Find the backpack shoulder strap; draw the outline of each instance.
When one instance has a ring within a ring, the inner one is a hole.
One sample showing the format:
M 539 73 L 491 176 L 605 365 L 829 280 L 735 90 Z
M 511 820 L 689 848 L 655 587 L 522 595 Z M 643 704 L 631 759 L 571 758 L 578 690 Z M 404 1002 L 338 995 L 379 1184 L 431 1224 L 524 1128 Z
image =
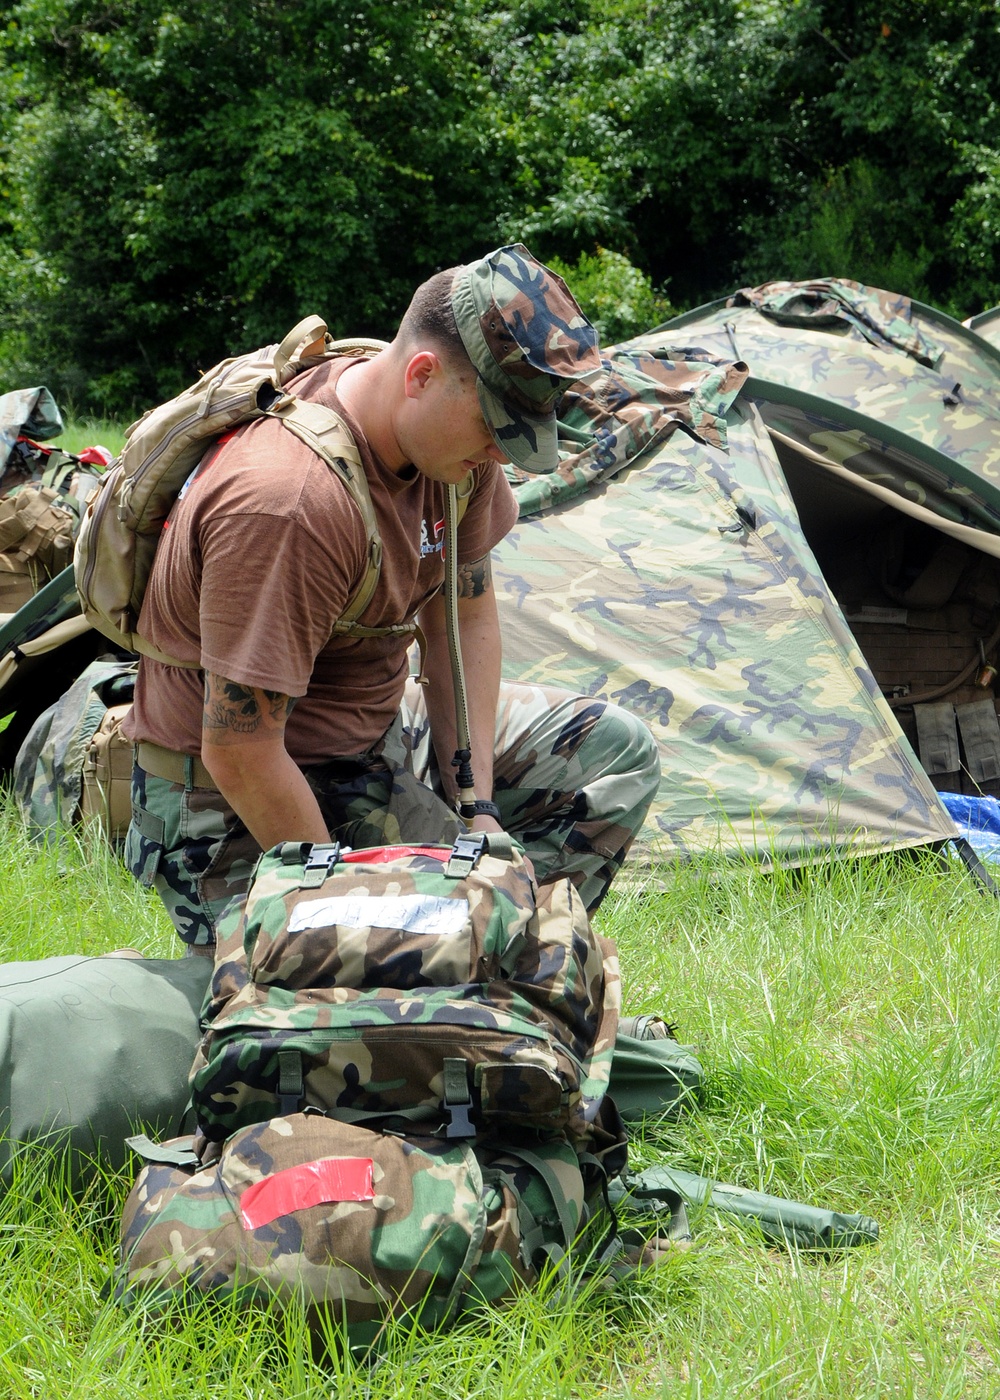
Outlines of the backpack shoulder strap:
M 470 503 L 475 487 L 475 473 L 470 470 L 463 479 L 455 488 L 455 513 L 456 529 L 461 524 Z
M 341 631 L 355 623 L 370 602 L 378 582 L 381 567 L 382 545 L 367 480 L 356 443 L 343 420 L 330 408 L 286 395 L 266 411 L 266 416 L 280 420 L 288 430 L 320 457 L 345 485 L 361 516 L 367 539 L 367 561 L 365 573 L 336 623 L 336 630 Z

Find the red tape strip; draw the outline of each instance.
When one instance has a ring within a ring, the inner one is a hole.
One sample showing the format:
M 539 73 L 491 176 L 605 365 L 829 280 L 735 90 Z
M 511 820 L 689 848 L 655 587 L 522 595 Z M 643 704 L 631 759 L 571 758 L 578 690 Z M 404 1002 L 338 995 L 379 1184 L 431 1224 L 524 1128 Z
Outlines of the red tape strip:
M 395 860 L 412 856 L 427 856 L 445 863 L 451 854 L 450 848 L 399 845 L 395 846 L 359 849 L 343 854 L 339 859 L 345 863 L 356 863 L 375 864 L 390 863 Z
M 318 1205 L 344 1201 L 366 1201 L 373 1200 L 372 1159 L 350 1158 L 325 1158 L 282 1170 L 253 1184 L 243 1193 L 240 1205 L 243 1228 L 248 1231 L 258 1228 L 294 1211 Z

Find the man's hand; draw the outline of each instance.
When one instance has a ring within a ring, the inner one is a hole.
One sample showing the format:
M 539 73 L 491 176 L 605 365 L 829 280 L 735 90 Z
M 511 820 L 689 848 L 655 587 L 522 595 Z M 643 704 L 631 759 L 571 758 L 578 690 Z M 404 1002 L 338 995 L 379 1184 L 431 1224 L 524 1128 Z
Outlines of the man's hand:
M 285 749 L 284 729 L 294 701 L 288 695 L 247 686 L 206 671 L 202 732 L 202 760 L 221 792 L 264 851 L 282 841 L 329 842 L 329 834 L 314 795 L 303 774 Z

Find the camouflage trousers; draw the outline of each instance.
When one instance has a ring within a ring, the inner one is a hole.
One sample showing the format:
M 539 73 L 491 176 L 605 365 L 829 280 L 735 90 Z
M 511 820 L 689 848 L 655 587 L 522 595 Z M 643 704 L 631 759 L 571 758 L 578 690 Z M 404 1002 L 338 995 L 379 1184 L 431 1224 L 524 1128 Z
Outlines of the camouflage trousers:
M 568 875 L 590 911 L 597 909 L 642 823 L 659 783 L 659 758 L 655 742 L 642 721 L 609 703 L 539 686 L 503 684 L 497 714 L 493 794 L 505 829 L 523 845 L 539 881 Z M 134 877 L 158 891 L 181 938 L 194 948 L 213 944 L 218 918 L 231 900 L 245 896 L 261 849 L 218 790 L 181 785 L 146 773 L 137 765 L 132 776 L 132 819 L 125 844 L 125 861 Z M 451 841 L 462 826 L 444 802 L 421 688 L 409 682 L 396 720 L 368 754 L 335 759 L 304 769 L 332 837 L 355 847 L 418 841 Z

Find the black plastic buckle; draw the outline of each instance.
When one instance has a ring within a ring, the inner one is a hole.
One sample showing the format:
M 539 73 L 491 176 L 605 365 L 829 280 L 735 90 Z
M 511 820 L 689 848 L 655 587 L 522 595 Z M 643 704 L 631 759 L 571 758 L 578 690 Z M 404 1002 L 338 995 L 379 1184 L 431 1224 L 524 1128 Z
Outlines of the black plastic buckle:
M 303 876 L 300 882 L 300 889 L 314 889 L 322 885 L 340 858 L 341 845 L 338 841 L 331 845 L 321 844 L 314 844 L 310 849 L 303 868 Z
M 459 835 L 454 842 L 444 873 L 448 878 L 464 878 L 474 869 L 487 847 L 487 832 L 466 832 Z

